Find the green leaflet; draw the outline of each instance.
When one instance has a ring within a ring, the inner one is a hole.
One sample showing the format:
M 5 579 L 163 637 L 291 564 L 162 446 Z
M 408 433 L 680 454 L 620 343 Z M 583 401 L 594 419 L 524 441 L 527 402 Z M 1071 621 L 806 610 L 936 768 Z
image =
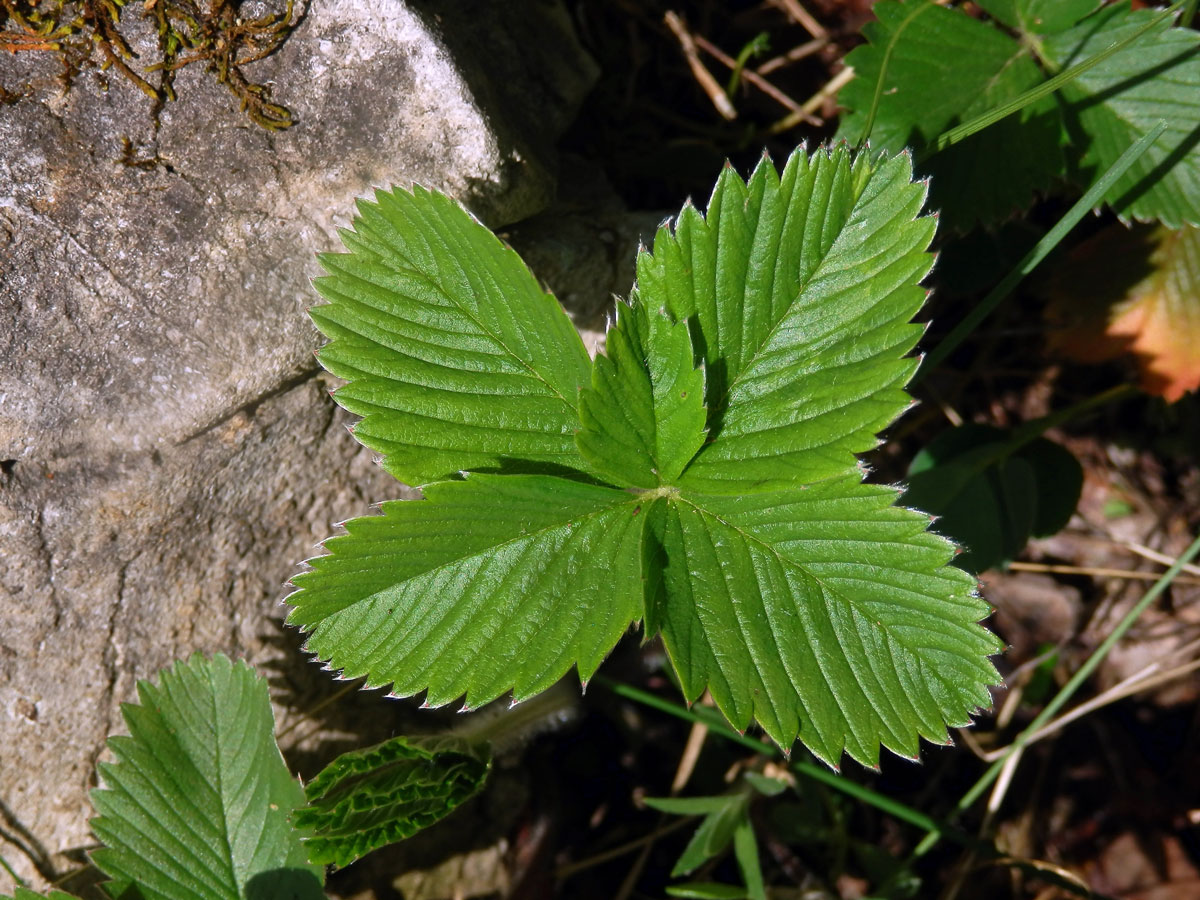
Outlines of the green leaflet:
M 575 447 L 577 391 L 590 381 L 590 362 L 579 336 L 554 298 L 544 292 L 515 253 L 447 197 L 415 187 L 413 191 L 376 192 L 376 203 L 360 201 L 353 231 L 341 232 L 350 254 L 324 254 L 320 260 L 329 274 L 314 283 L 328 302 L 309 311 L 314 321 L 331 342 L 319 352 L 321 364 L 350 383 L 335 394 L 338 404 L 365 418 L 353 430 L 360 442 L 383 453 L 383 467 L 406 484 L 420 485 L 467 470 L 504 466 L 555 465 L 577 470 L 586 468 Z
M 994 17 L 1009 27 L 1033 34 L 1058 32 L 1073 26 L 1100 6 L 1100 0 L 976 0 L 977 4 Z
M 665 606 L 655 614 L 689 702 L 707 689 L 733 726 L 744 730 L 754 719 L 786 750 L 798 736 L 818 757 L 835 766 L 844 751 L 863 764 L 877 765 L 879 743 L 913 759 L 918 755 L 918 736 L 945 743 L 947 725 L 965 725 L 974 709 L 991 705 L 986 687 L 997 678 L 986 657 L 1002 649 L 996 638 L 975 624 L 990 609 L 973 595 L 974 578 L 946 564 L 955 552 L 951 543 L 926 531 L 929 517 L 894 505 L 895 489 L 861 484 L 853 477 L 823 482 L 804 488 L 734 497 L 681 494 L 661 501 L 659 533 L 665 560 Z
M 648 489 L 674 482 L 705 441 L 704 372 L 695 367 L 691 340 L 685 323 L 674 324 L 664 313 L 651 313 L 640 303 L 630 307 L 619 303 L 616 325 L 607 332 L 606 353 L 596 359 L 593 388 L 583 390 L 580 406 L 582 429 L 576 438 L 579 449 L 597 470 L 616 483 Z
M 546 476 L 472 475 L 464 481 L 429 485 L 425 500 L 384 503 L 381 515 L 346 522 L 347 535 L 328 540 L 329 555 L 310 560 L 312 571 L 295 576 L 289 621 L 311 631 L 305 647 L 350 677 L 366 676 L 373 687 L 391 682 L 393 694 L 405 697 L 427 689 L 426 704 L 438 707 L 466 694 L 466 708 L 479 707 L 511 689 L 517 701 L 546 689 L 576 664 L 585 681 L 641 611 L 639 542 L 643 523 L 637 498 L 623 491 Z
M 48 894 L 43 895 L 23 887 L 19 886 L 15 889 L 15 894 L 11 897 L 0 896 L 0 900 L 78 900 L 75 896 L 56 890 L 51 890 Z
M 679 485 L 709 492 L 740 492 L 807 483 L 856 470 L 854 455 L 877 446 L 876 433 L 896 418 L 911 402 L 902 389 L 917 364 L 902 356 L 914 345 L 922 330 L 909 322 L 925 298 L 918 284 L 933 260 L 925 250 L 934 233 L 934 220 L 915 218 L 924 200 L 923 187 L 912 183 L 910 163 L 901 156 L 871 167 L 864 155 L 854 159 L 842 148 L 830 153 L 792 154 L 781 176 L 765 158 L 746 184 L 728 167 L 719 179 L 705 216 L 686 206 L 672 231 L 665 228 L 655 238 L 654 251 L 639 258 L 637 296 L 649 305 L 661 304 L 677 319 L 688 318 L 705 362 L 710 440 L 684 472 Z
M 296 811 L 293 821 L 309 833 L 304 842 L 311 861 L 345 867 L 373 850 L 405 838 L 443 818 L 481 789 L 490 768 L 490 758 L 467 744 L 452 737 L 418 738 L 398 737 L 369 748 L 343 753 L 317 775 L 304 789 L 309 803 Z
M 956 565 L 970 572 L 979 572 L 1014 559 L 1031 537 L 1055 534 L 1065 526 L 1078 503 L 1083 481 L 1083 469 L 1069 451 L 1042 436 L 1031 440 L 1003 430 L 975 424 L 968 424 L 943 432 L 913 458 L 903 502 L 937 515 L 936 530 L 957 541 L 965 550 L 956 560 Z
M 574 352 L 543 353 L 531 368 L 545 384 L 581 386 L 571 423 L 555 420 L 536 439 L 571 434 L 571 451 L 531 453 L 530 419 L 475 429 L 442 428 L 430 457 L 463 480 L 427 484 L 424 500 L 384 503 L 381 515 L 352 520 L 295 581 L 289 621 L 309 631 L 307 647 L 332 667 L 438 706 L 464 696 L 470 709 L 510 691 L 516 701 L 543 690 L 574 666 L 585 682 L 633 621 L 662 636 L 688 700 L 709 688 L 721 710 L 738 729 L 756 721 L 786 749 L 798 737 L 832 766 L 844 753 L 872 765 L 882 744 L 915 757 L 920 736 L 943 741 L 947 725 L 964 725 L 998 678 L 987 658 L 1001 646 L 978 622 L 988 611 L 965 572 L 949 567 L 953 545 L 927 532 L 928 516 L 895 506 L 896 491 L 862 484 L 857 458 L 911 402 L 903 388 L 916 366 L 906 355 L 921 332 L 910 320 L 922 303 L 935 220 L 918 216 L 926 195 L 906 156 L 874 160 L 843 148 L 791 154 L 781 173 L 765 158 L 746 182 L 727 167 L 704 215 L 689 205 L 638 259 L 638 283 L 609 333 L 607 351 L 584 378 Z M 448 221 L 482 230 L 442 198 L 391 196 L 408 218 L 392 216 L 387 246 L 426 248 L 422 272 L 457 266 L 458 277 L 439 281 L 447 307 L 467 308 L 456 287 L 488 281 L 500 263 L 489 253 L 441 261 L 436 238 Z M 326 315 L 349 315 L 367 302 L 379 309 L 410 303 L 412 252 L 388 260 L 378 245 L 351 239 L 352 252 L 337 263 L 346 273 L 370 263 L 370 284 L 345 279 Z M 366 373 L 381 410 L 413 405 L 410 388 L 425 364 L 381 338 L 370 358 L 387 380 Z M 522 321 L 524 346 L 575 346 L 560 336 L 560 312 Z M 436 395 L 441 422 L 474 416 L 496 398 L 479 367 L 486 402 Z M 352 381 L 339 395 L 358 396 L 357 369 L 350 365 L 335 371 Z M 465 244 L 493 247 L 494 238 L 461 236 Z M 409 440 L 396 418 L 395 447 Z M 367 204 L 362 217 L 375 229 L 377 216 Z M 336 344 L 356 340 L 331 327 Z
M 934 5 L 925 0 L 883 1 L 872 7 L 877 19 L 862 29 L 869 42 L 853 50 L 845 59 L 857 75 L 839 94 L 839 100 L 846 109 L 837 136 L 856 143 L 869 137 L 872 147 L 895 153 L 908 146 L 920 150 L 943 132 L 1012 99 L 1044 79 L 1027 48 L 1000 31 L 957 10 Z M 941 211 L 951 225 L 964 230 L 977 221 L 994 222 L 1029 204 L 1035 192 L 1050 188 L 1053 177 L 1063 174 L 1065 164 L 1060 146 L 1060 127 L 1052 98 L 1047 98 L 930 159 L 926 169 L 931 176 L 931 205 Z M 872 108 L 877 111 L 869 134 L 865 133 Z
M 149 900 L 263 900 L 283 896 L 307 900 L 324 897 L 321 869 L 308 863 L 299 833 L 288 820 L 292 810 L 304 803 L 303 789 L 287 770 L 276 744 L 266 682 L 248 666 L 217 655 L 209 660 L 197 655 L 162 672 L 159 687 L 145 680 L 138 684 L 140 704 L 124 704 L 122 711 L 131 735 L 108 739 L 116 764 L 100 763 L 98 769 L 104 786 L 90 794 L 99 816 L 90 823 L 105 847 L 91 854 L 97 866 L 113 880 L 104 886 L 113 897 L 136 895 Z

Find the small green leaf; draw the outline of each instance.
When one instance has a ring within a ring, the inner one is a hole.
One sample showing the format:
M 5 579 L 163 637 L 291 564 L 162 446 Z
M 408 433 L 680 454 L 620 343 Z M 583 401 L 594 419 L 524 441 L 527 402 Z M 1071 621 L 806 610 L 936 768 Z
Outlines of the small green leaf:
M 1126 149 L 1160 120 L 1167 121 L 1167 128 L 1148 151 L 1106 194 L 1105 199 L 1122 220 L 1158 220 L 1172 228 L 1200 223 L 1200 146 L 1195 137 L 1200 128 L 1200 105 L 1194 101 L 1200 89 L 1200 34 L 1189 28 L 1174 28 L 1167 19 L 1132 43 L 1062 88 L 1067 126 L 1084 151 L 1081 159 L 1086 181 L 1105 170 Z M 1109 6 L 1070 31 L 1048 37 L 1043 44 L 1046 57 L 1061 68 L 1078 62 L 1129 36 L 1157 14 L 1153 9 L 1131 10 L 1127 1 Z
M 755 832 L 747 816 L 736 827 L 733 835 L 734 855 L 747 886 L 747 896 L 752 900 L 767 900 L 764 880 L 761 869 Z
M 1047 536 L 1061 530 L 1074 511 L 1082 489 L 1083 473 L 1078 461 L 1064 448 L 1043 437 L 1028 441 L 1001 429 L 971 424 L 945 431 L 913 458 L 909 471 L 909 485 L 903 501 L 938 516 L 936 529 L 965 547 L 955 564 L 971 572 L 983 571 L 1014 559 L 1032 536 Z
M 1068 29 L 1096 10 L 1100 5 L 1101 0 L 975 0 L 979 6 L 999 21 L 1017 30 L 1034 34 L 1049 34 Z
M 704 372 L 695 366 L 691 340 L 685 323 L 674 324 L 664 313 L 651 313 L 642 303 L 631 307 L 618 303 L 616 325 L 607 332 L 606 353 L 596 359 L 592 388 L 583 390 L 580 400 L 580 415 L 583 427 L 576 439 L 581 453 L 596 469 L 616 483 L 649 489 L 674 482 L 705 441 Z
M 766 796 L 776 796 L 788 789 L 788 783 L 778 778 L 770 777 L 754 772 L 746 772 L 744 778 L 756 791 Z
M 590 361 L 579 336 L 557 302 L 541 288 L 517 255 L 450 198 L 419 188 L 376 193 L 376 202 L 360 201 L 353 231 L 341 232 L 350 254 L 324 254 L 320 260 L 329 274 L 314 283 L 328 302 L 309 311 L 316 325 L 332 341 L 319 352 L 320 362 L 332 373 L 351 382 L 334 394 L 339 404 L 364 418 L 353 430 L 363 444 L 382 453 L 384 468 L 406 484 L 421 485 L 461 472 L 505 466 L 587 469 L 575 446 L 578 390 L 590 382 Z
M 401 840 L 445 817 L 484 786 L 491 760 L 463 742 L 450 737 L 426 738 L 397 737 L 370 748 L 348 752 L 339 756 L 305 787 L 308 804 L 295 811 L 293 822 L 310 833 L 304 841 L 311 862 L 345 867 L 373 850 Z
M 645 802 L 650 807 L 665 812 L 683 815 L 694 815 L 701 814 L 705 816 L 671 872 L 672 878 L 690 873 L 708 860 L 722 853 L 729 845 L 739 824 L 745 820 L 749 806 L 750 794 L 743 789 L 722 796 L 693 798 L 647 798 Z
M 52 890 L 47 894 L 43 895 L 19 885 L 15 890 L 15 894 L 10 897 L 4 896 L 0 896 L 0 900 L 79 900 L 74 896 L 58 890 Z
M 426 705 L 438 707 L 466 694 L 466 707 L 479 707 L 510 689 L 517 701 L 547 689 L 575 664 L 585 682 L 641 611 L 640 538 L 644 520 L 639 498 L 624 491 L 542 475 L 473 475 L 462 481 L 428 485 L 424 500 L 383 503 L 382 514 L 346 522 L 346 534 L 325 542 L 330 554 L 310 560 L 311 570 L 295 577 L 289 621 L 311 631 L 306 648 L 350 678 L 366 675 L 372 687 L 392 683 L 393 694 L 406 697 L 427 689 Z
M 323 898 L 321 869 L 308 863 L 299 833 L 288 821 L 293 810 L 304 803 L 303 789 L 287 770 L 274 739 L 274 724 L 265 681 L 243 662 L 235 664 L 219 654 L 208 660 L 198 655 L 163 672 L 158 687 L 147 681 L 138 682 L 139 703 L 121 707 L 130 735 L 110 738 L 108 744 L 117 762 L 98 764 L 103 787 L 93 791 L 90 798 L 100 815 L 90 823 L 105 847 L 91 854 L 97 866 L 114 880 L 106 886 L 112 896 L 124 896 L 127 888 L 146 900 L 264 900 L 270 897 Z

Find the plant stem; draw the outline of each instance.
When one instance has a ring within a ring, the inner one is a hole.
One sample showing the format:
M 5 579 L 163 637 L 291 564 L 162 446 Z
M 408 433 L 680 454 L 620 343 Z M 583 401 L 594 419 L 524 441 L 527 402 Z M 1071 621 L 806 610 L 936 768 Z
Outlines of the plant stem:
M 929 372 L 946 359 L 1011 292 L 1020 281 L 1034 270 L 1083 217 L 1091 209 L 1097 206 L 1110 188 L 1150 147 L 1166 129 L 1166 122 L 1160 119 L 1146 134 L 1127 149 L 1058 222 L 1001 281 L 925 358 L 909 385 L 915 385 Z
M 558 729 L 577 718 L 579 711 L 579 692 L 577 687 L 566 680 L 561 680 L 550 688 L 526 700 L 508 707 L 496 704 L 467 715 L 462 724 L 450 731 L 452 735 L 473 744 L 489 743 L 497 755 L 523 744 L 539 734 Z

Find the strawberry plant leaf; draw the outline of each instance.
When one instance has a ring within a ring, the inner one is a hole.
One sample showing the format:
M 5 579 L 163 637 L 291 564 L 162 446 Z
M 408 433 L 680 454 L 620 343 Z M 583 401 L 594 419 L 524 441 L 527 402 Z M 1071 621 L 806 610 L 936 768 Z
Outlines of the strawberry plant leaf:
M 608 330 L 605 354 L 596 358 L 593 386 L 582 391 L 579 415 L 584 426 L 576 438 L 580 451 L 598 471 L 617 484 L 648 488 L 674 482 L 705 441 L 704 372 L 695 366 L 691 340 L 686 323 L 673 323 L 664 313 L 650 313 L 643 304 L 619 304 L 616 325 Z
M 0 900 L 77 900 L 76 896 L 57 890 L 52 890 L 47 894 L 43 895 L 22 886 L 17 886 L 14 893 L 11 897 L 0 895 Z
M 295 581 L 290 622 L 310 631 L 306 647 L 332 667 L 437 705 L 465 696 L 470 708 L 511 690 L 516 701 L 543 690 L 574 666 L 585 682 L 630 624 L 641 618 L 650 637 L 659 631 L 689 701 L 708 689 L 728 720 L 742 730 L 755 720 L 786 750 L 798 737 L 832 766 L 844 753 L 873 765 L 881 744 L 915 757 L 921 734 L 936 741 L 990 700 L 986 686 L 999 680 L 987 657 L 1001 646 L 978 622 L 988 611 L 967 574 L 947 566 L 954 547 L 928 531 L 928 516 L 895 506 L 896 490 L 863 485 L 855 454 L 877 446 L 877 433 L 906 409 L 915 360 L 906 357 L 921 332 L 910 320 L 922 303 L 935 220 L 918 216 L 926 195 L 906 156 L 873 159 L 844 148 L 792 154 L 781 173 L 765 158 L 746 182 L 726 168 L 703 215 L 689 205 L 638 259 L 638 282 L 579 398 L 575 457 L 557 456 L 572 477 L 522 471 L 534 457 L 490 457 L 492 471 L 427 485 L 424 500 L 385 503 L 379 516 L 355 519 Z M 380 351 L 378 362 L 405 382 L 409 358 Z M 446 431 L 440 453 L 472 452 L 465 433 Z M 393 243 L 419 243 L 420 235 L 399 234 Z M 381 284 L 390 276 L 372 251 Z
M 1167 19 L 1132 43 L 1062 87 L 1067 127 L 1085 149 L 1081 163 L 1087 180 L 1106 169 L 1127 148 L 1162 119 L 1168 126 L 1146 154 L 1114 184 L 1104 198 L 1121 219 L 1158 220 L 1173 228 L 1200 223 L 1200 147 L 1195 136 L 1200 132 L 1200 107 L 1194 100 L 1200 89 L 1200 35 L 1190 29 L 1173 27 Z M 1131 10 L 1127 1 L 1106 8 L 1071 30 L 1047 37 L 1042 45 L 1045 56 L 1057 66 L 1067 67 L 1114 44 L 1144 25 L 1157 14 L 1152 10 Z
M 310 560 L 311 571 L 295 576 L 289 621 L 311 632 L 305 647 L 350 677 L 366 675 L 370 686 L 392 683 L 393 694 L 406 697 L 427 689 L 426 704 L 441 706 L 465 694 L 467 708 L 478 707 L 511 689 L 517 701 L 546 689 L 575 665 L 585 682 L 641 611 L 640 537 L 644 519 L 639 498 L 624 491 L 549 476 L 477 474 L 462 481 L 429 485 L 424 500 L 385 502 L 381 514 L 346 522 L 346 534 L 325 542 L 330 554 Z
M 961 12 L 922 0 L 883 0 L 872 8 L 877 19 L 862 28 L 867 41 L 845 58 L 857 75 L 838 93 L 845 110 L 837 136 L 855 144 L 870 138 L 871 147 L 894 153 L 908 146 L 920 151 L 947 129 L 981 115 L 1040 83 L 1044 79 L 1026 46 L 993 27 Z M 949 225 L 964 230 L 976 222 L 993 223 L 1030 203 L 1035 192 L 1048 189 L 1054 177 L 1065 173 L 1065 163 L 1059 143 L 1060 126 L 1052 98 L 1046 98 L 929 159 L 924 168 L 931 176 L 931 205 L 941 210 Z
M 114 880 L 104 885 L 113 897 L 137 895 L 148 900 L 254 900 L 287 895 L 306 899 L 323 898 L 321 869 L 308 863 L 299 833 L 288 820 L 293 810 L 304 803 L 303 789 L 287 770 L 274 739 L 274 724 L 266 683 L 248 665 L 217 655 L 208 660 L 198 655 L 163 672 L 158 687 L 147 681 L 138 682 L 139 704 L 124 704 L 122 710 L 130 735 L 110 738 L 108 744 L 117 762 L 97 765 L 103 786 L 90 794 L 99 816 L 90 823 L 105 847 L 91 854 L 98 868 Z
M 332 340 L 318 354 L 327 370 L 351 382 L 334 394 L 339 405 L 365 418 L 353 430 L 359 441 L 383 454 L 383 468 L 408 485 L 420 485 L 467 470 L 557 466 L 576 471 L 587 469 L 575 446 L 578 390 L 590 382 L 590 361 L 579 336 L 554 298 L 543 291 L 520 259 L 449 197 L 419 188 L 376 193 L 376 202 L 360 201 L 353 229 L 340 235 L 350 253 L 322 255 L 321 263 L 329 274 L 314 283 L 328 303 L 309 311 L 317 327 Z
M 454 737 L 415 738 L 398 736 L 376 746 L 341 754 L 304 788 L 308 803 L 294 812 L 293 822 L 308 833 L 304 842 L 311 862 L 345 867 L 373 850 L 401 840 L 445 817 L 482 788 L 490 767 L 489 757 Z
M 753 719 L 785 750 L 799 737 L 813 753 L 835 766 L 844 751 L 863 764 L 877 765 L 880 743 L 912 759 L 918 755 L 918 735 L 936 742 L 946 741 L 946 725 L 966 724 L 972 711 L 991 705 L 986 686 L 998 680 L 987 656 L 1002 649 L 995 637 L 976 624 L 990 609 L 974 595 L 974 578 L 947 565 L 955 550 L 947 540 L 927 532 L 928 516 L 894 505 L 896 489 L 862 484 L 854 476 L 781 491 L 730 496 L 685 493 L 660 500 L 653 514 L 665 561 L 661 607 L 654 612 L 687 700 L 694 700 L 707 688 L 730 723 L 743 731 Z
M 920 328 L 909 321 L 926 294 L 918 283 L 932 265 L 926 249 L 936 225 L 931 218 L 915 218 L 924 200 L 923 187 L 912 183 L 908 158 L 899 156 L 873 167 L 864 154 L 853 160 L 844 148 L 827 153 L 793 153 L 780 176 L 765 158 L 746 183 L 729 167 L 720 175 L 705 217 L 688 205 L 672 228 L 663 227 L 655 238 L 653 254 L 640 255 L 636 295 L 650 306 L 662 305 L 675 319 L 688 319 L 705 364 L 709 441 L 681 476 L 680 485 L 708 492 L 741 492 L 801 484 L 855 471 L 855 454 L 877 446 L 876 433 L 896 418 L 911 402 L 902 389 L 917 363 L 903 357 L 920 336 Z

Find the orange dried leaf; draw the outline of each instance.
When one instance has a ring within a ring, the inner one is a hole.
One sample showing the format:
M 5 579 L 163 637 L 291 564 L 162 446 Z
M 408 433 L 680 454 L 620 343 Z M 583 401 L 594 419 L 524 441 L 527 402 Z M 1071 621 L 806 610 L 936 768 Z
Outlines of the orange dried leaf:
M 1050 349 L 1079 362 L 1099 362 L 1129 354 L 1137 361 L 1142 389 L 1172 402 L 1200 386 L 1200 228 L 1186 226 L 1178 231 L 1160 227 L 1126 228 L 1116 224 L 1077 247 L 1055 273 L 1050 286 L 1051 299 L 1047 311 Z

